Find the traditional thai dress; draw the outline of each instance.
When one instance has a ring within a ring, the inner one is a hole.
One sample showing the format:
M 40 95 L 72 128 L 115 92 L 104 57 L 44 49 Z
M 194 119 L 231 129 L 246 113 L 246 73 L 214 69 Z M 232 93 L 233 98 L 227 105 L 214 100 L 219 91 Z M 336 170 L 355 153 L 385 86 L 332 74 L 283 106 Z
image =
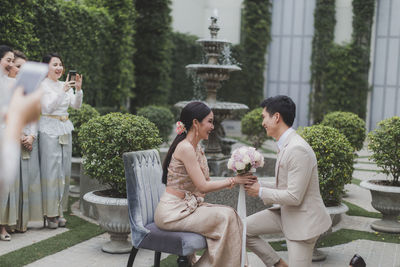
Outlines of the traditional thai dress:
M 33 123 L 26 126 L 23 131 L 23 135 L 28 136 L 33 136 L 34 138 L 31 151 L 29 151 L 21 145 L 20 167 L 19 178 L 20 185 L 19 200 L 19 204 L 18 221 L 16 229 L 20 231 L 26 231 L 28 222 L 31 221 L 41 221 L 43 218 L 42 199 L 40 173 L 39 157 L 37 135 L 37 123 Z
M 0 219 L 0 225 L 12 226 L 16 225 L 17 220 L 18 206 L 19 181 L 17 178 L 18 161 L 19 149 L 19 145 L 12 140 L 4 140 L 3 135 L 5 127 L 3 117 L 0 120 L 0 136 L 3 136 L 0 140 L 1 144 L 0 151 Z M 13 79 L 9 78 L 1 72 L 0 77 L 0 92 L 2 100 L 1 107 L 0 116 L 4 116 L 8 102 L 12 95 L 11 87 L 13 83 Z
M 40 167 L 42 191 L 43 209 L 43 215 L 50 217 L 63 216 L 63 211 L 67 210 L 69 188 L 71 171 L 72 143 L 71 133 L 74 128 L 71 122 L 68 118 L 68 114 L 67 110 L 69 106 L 77 109 L 81 107 L 83 95 L 82 90 L 74 92 L 72 88 L 66 92 L 63 90 L 64 82 L 56 81 L 46 78 L 41 84 L 44 94 L 41 101 L 42 107 L 42 114 L 39 123 L 39 149 Z
M 172 155 L 171 161 L 168 168 L 167 182 L 167 186 L 184 193 L 184 199 L 178 197 L 165 191 L 162 196 L 156 210 L 154 220 L 158 227 L 165 230 L 178 231 L 185 231 L 198 233 L 206 237 L 207 249 L 201 257 L 193 266 L 233 267 L 240 266 L 241 260 L 242 228 L 241 220 L 233 208 L 227 206 L 205 203 L 203 198 L 187 173 L 184 164 Z M 209 180 L 209 171 L 206 158 L 202 149 L 199 144 L 196 150 L 197 160 L 206 179 Z

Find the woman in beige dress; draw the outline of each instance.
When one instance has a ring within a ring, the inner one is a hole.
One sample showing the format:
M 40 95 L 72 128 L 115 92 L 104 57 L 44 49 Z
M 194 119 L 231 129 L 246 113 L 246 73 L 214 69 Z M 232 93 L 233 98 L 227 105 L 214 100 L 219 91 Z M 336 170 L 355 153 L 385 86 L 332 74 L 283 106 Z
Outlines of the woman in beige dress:
M 177 136 L 170 147 L 163 165 L 163 175 L 162 180 L 166 185 L 166 190 L 161 198 L 156 210 L 154 219 L 157 226 L 162 229 L 176 231 L 185 231 L 198 233 L 206 237 L 207 249 L 197 262 L 194 262 L 195 257 L 190 257 L 195 266 L 235 267 L 241 265 L 242 224 L 239 217 L 233 208 L 227 206 L 205 203 L 203 198 L 206 193 L 232 187 L 236 184 L 251 184 L 255 182 L 256 176 L 238 176 L 216 181 L 210 181 L 207 160 L 199 143 L 200 140 L 207 139 L 210 133 L 214 128 L 213 121 L 213 113 L 208 106 L 201 102 L 191 102 L 184 107 L 180 116 L 180 120 L 177 124 Z

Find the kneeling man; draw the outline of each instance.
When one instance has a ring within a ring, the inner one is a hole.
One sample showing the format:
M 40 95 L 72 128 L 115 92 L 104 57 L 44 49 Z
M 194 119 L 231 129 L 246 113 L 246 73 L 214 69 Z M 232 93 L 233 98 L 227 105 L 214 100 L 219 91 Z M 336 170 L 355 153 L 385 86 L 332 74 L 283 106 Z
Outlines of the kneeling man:
M 262 124 L 266 131 L 267 135 L 273 137 L 277 142 L 278 152 L 275 170 L 276 183 L 256 183 L 246 186 L 247 195 L 260 197 L 265 204 L 275 204 L 272 208 L 264 210 L 252 215 L 247 218 L 247 247 L 257 255 L 268 266 L 288 266 L 286 262 L 280 258 L 270 245 L 259 237 L 259 235 L 283 232 L 286 239 L 289 257 L 289 267 L 311 267 L 313 248 L 320 234 L 328 230 L 331 225 L 331 220 L 322 200 L 320 193 L 316 155 L 310 145 L 291 128 L 295 117 L 296 104 L 287 96 L 276 96 L 268 98 L 262 102 L 263 112 L 262 111 L 263 120 Z

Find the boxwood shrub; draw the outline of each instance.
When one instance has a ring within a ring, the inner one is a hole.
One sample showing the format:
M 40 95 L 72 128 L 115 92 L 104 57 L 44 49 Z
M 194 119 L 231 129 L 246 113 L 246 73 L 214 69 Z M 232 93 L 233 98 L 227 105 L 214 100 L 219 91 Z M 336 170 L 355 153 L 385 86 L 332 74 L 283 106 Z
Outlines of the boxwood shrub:
M 363 143 L 366 137 L 366 126 L 365 121 L 360 118 L 357 114 L 351 112 L 335 111 L 337 112 L 332 112 L 325 115 L 323 120 L 321 123 L 322 125 L 329 126 L 335 128 L 340 132 L 345 135 L 348 140 L 354 149 L 355 151 L 359 151 L 363 147 Z
M 100 183 L 110 185 L 111 189 L 121 197 L 126 197 L 126 185 L 122 155 L 126 152 L 157 148 L 161 143 L 157 127 L 147 119 L 143 117 L 130 114 L 114 113 L 107 114 L 107 115 L 96 117 L 83 124 L 79 133 L 79 141 L 81 144 L 85 173 L 91 177 L 98 179 Z
M 354 169 L 353 164 L 354 157 L 353 148 L 345 136 L 336 129 L 328 126 L 318 125 L 314 125 L 309 127 L 301 128 L 297 131 L 310 145 L 314 151 L 317 159 L 319 180 L 321 195 L 324 202 L 325 206 L 335 206 L 340 204 L 344 190 L 345 184 L 351 183 L 352 175 Z

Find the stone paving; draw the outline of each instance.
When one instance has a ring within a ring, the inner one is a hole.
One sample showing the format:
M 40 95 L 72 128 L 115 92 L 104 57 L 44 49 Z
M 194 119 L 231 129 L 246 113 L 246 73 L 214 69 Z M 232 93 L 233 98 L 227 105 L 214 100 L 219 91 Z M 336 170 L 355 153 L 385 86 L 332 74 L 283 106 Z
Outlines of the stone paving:
M 361 254 L 366 261 L 368 267 L 400 267 L 400 244 L 396 244 L 363 240 L 357 240 L 349 243 L 321 249 L 327 255 L 327 259 L 322 262 L 313 262 L 312 267 L 333 267 L 348 266 L 349 259 L 356 253 Z M 52 255 L 43 258 L 26 266 L 56 266 L 60 267 L 67 266 L 126 266 L 128 258 L 128 254 L 118 255 L 114 255 L 102 252 L 101 249 L 102 244 L 108 240 L 108 234 L 103 234 Z M 55 230 L 41 229 L 41 225 L 37 223 L 30 225 L 29 232 L 22 234 L 14 234 L 12 242 L 0 242 L 0 255 L 1 255 L 55 235 L 68 230 L 66 229 L 59 229 Z M 346 185 L 347 193 L 345 199 L 369 211 L 375 211 L 371 205 L 371 197 L 369 191 L 354 184 Z M 339 224 L 334 227 L 334 231 L 343 228 L 373 232 L 369 224 L 377 219 L 343 215 Z M 357 158 L 356 169 L 363 169 L 354 172 L 354 178 L 362 180 L 374 178 L 379 178 L 384 179 L 384 175 L 371 170 L 378 170 L 377 166 L 369 163 L 368 158 Z M 146 250 L 140 250 L 136 258 L 134 266 L 139 267 L 143 267 L 152 266 L 153 260 L 154 252 Z M 264 266 L 255 254 L 249 252 L 249 260 L 252 267 L 257 267 Z M 277 240 L 282 239 L 280 235 L 263 236 L 267 240 Z M 73 207 L 73 211 L 77 216 L 81 216 L 77 203 Z M 368 151 L 363 150 L 358 154 L 361 156 L 368 156 Z M 287 252 L 278 252 L 282 258 L 287 259 Z M 269 149 L 274 149 L 273 145 L 267 142 L 264 146 Z M 162 259 L 169 255 L 163 254 Z

